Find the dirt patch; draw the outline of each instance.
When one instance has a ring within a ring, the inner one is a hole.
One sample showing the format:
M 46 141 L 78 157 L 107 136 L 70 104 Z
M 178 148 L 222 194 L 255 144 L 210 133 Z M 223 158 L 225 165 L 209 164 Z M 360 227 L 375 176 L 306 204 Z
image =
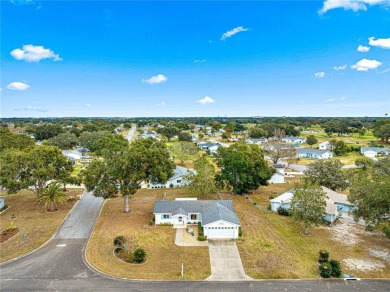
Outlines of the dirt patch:
M 333 240 L 337 241 L 344 244 L 345 245 L 352 246 L 362 241 L 359 237 L 359 235 L 366 234 L 370 234 L 355 224 L 346 222 L 343 222 L 339 221 L 334 225 L 330 227 L 322 227 L 325 229 L 329 232 Z
M 386 267 L 385 266 L 382 262 L 374 260 L 369 260 L 357 259 L 350 258 L 343 260 L 344 263 L 348 268 L 361 271 L 366 271 L 381 270 Z
M 11 238 L 19 232 L 19 228 L 13 228 L 15 229 L 7 230 L 3 231 L 0 236 L 0 243 L 2 243 L 6 241 Z
M 383 248 L 379 248 L 375 247 L 376 248 L 369 248 L 369 253 L 374 256 L 384 260 L 390 263 L 390 251 L 387 249 Z

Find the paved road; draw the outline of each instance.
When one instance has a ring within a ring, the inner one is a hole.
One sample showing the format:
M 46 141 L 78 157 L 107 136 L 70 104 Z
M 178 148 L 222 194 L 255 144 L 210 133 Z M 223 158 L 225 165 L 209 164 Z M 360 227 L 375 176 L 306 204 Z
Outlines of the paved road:
M 134 124 L 132 124 L 131 130 L 130 128 L 128 135 L 127 133 L 126 139 L 130 142 L 134 134 L 136 129 L 136 125 Z
M 84 261 L 83 255 L 88 236 L 92 230 L 93 224 L 103 203 L 102 199 L 93 197 L 88 192 L 80 201 L 69 217 L 64 223 L 53 240 L 37 251 L 25 257 L 4 265 L 0 266 L 0 291 L 45 291 L 49 290 L 60 291 L 194 291 L 306 291 L 389 291 L 390 281 L 372 281 L 346 282 L 341 280 L 331 281 L 321 281 L 317 280 L 309 281 L 257 281 L 235 282 L 177 281 L 136 281 L 116 279 L 103 276 L 87 267 Z

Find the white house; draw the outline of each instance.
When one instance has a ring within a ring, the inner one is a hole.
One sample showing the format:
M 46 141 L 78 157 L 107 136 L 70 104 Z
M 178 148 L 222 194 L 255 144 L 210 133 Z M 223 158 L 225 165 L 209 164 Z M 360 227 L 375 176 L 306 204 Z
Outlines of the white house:
M 0 210 L 2 210 L 4 208 L 5 204 L 5 200 L 4 196 L 0 196 Z
M 331 150 L 330 143 L 329 141 L 324 141 L 326 142 L 319 143 L 319 149 L 322 150 Z
M 191 172 L 196 172 L 194 171 L 196 170 L 179 166 L 178 166 L 174 169 L 174 175 L 164 184 L 157 184 L 149 183 L 148 187 L 149 189 L 160 188 L 180 187 L 184 186 L 188 184 L 188 182 L 185 178 L 185 176 Z
M 326 159 L 333 158 L 333 154 L 331 151 L 327 150 L 322 150 L 307 148 L 300 148 L 302 149 L 297 149 L 297 155 L 295 155 L 299 158 L 305 158 L 322 159 Z
M 326 213 L 323 218 L 326 222 L 332 223 L 344 213 L 351 213 L 356 206 L 352 204 L 348 201 L 347 195 L 341 194 L 323 186 L 321 186 L 322 190 L 325 192 L 327 197 L 326 202 Z M 291 205 L 291 202 L 295 192 L 295 188 L 288 191 L 275 198 L 270 200 L 271 204 L 271 210 L 276 212 L 279 207 L 286 209 L 289 209 Z
M 158 134 L 154 131 L 150 131 L 152 132 L 146 132 L 142 134 L 139 136 L 137 137 L 140 139 L 154 138 L 155 139 L 160 140 Z
M 221 147 L 221 145 L 217 144 L 218 145 L 214 145 L 208 148 L 208 150 L 210 153 L 210 155 L 215 156 L 213 155 L 217 154 L 219 147 Z
M 374 147 L 362 147 L 360 151 L 362 155 L 363 155 L 370 158 L 374 158 L 378 156 L 388 155 L 390 152 L 390 151 L 388 148 Z
M 289 136 L 291 137 L 286 137 L 280 140 L 283 142 L 294 144 L 301 144 L 306 143 L 306 139 L 305 138 L 293 137 Z
M 268 139 L 266 138 L 258 138 L 260 139 L 254 138 L 248 138 L 245 140 L 247 144 L 253 144 L 260 145 L 268 141 Z
M 84 159 L 88 159 L 92 158 L 82 149 L 87 149 L 85 148 L 79 148 L 75 150 L 62 150 L 62 154 L 65 156 L 74 163 L 75 163 L 79 160 Z
M 191 198 L 181 198 L 173 201 L 169 200 L 157 201 L 155 203 L 153 213 L 155 217 L 155 222 L 157 225 L 167 223 L 171 224 L 175 227 L 179 227 L 185 226 L 188 224 L 196 224 L 200 221 L 203 228 L 205 237 L 206 235 L 208 239 L 236 239 L 239 235 L 240 222 L 234 210 L 234 206 L 232 200 L 199 200 Z

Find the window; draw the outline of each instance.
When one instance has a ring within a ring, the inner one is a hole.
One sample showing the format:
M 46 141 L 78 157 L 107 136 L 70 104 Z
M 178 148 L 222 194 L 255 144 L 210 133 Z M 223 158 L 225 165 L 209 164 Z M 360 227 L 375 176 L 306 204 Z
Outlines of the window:
M 162 219 L 169 219 L 170 217 L 170 215 L 168 214 L 163 214 L 162 217 Z
M 181 180 L 177 180 L 177 183 L 181 183 Z
M 191 214 L 191 220 L 197 220 L 198 218 L 197 219 L 197 214 Z

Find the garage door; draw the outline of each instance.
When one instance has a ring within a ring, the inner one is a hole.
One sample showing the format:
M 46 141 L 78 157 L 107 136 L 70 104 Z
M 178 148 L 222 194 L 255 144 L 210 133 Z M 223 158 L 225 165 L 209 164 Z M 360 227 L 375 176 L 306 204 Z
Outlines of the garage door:
M 208 238 L 234 238 L 234 228 L 232 227 L 212 227 L 208 228 Z

